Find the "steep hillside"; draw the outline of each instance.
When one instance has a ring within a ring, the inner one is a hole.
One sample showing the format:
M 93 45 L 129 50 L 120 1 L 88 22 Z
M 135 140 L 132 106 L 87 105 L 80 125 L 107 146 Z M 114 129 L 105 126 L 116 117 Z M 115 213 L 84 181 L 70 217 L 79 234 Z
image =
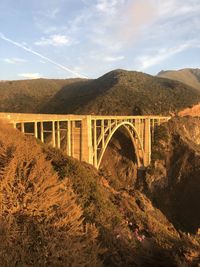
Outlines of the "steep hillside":
M 188 68 L 184 69 L 178 70 L 173 70 L 163 71 L 159 72 L 157 76 L 160 77 L 166 78 L 179 81 L 184 83 L 197 89 L 200 90 L 200 69 L 197 69 Z
M 65 155 L 60 151 L 45 146 L 41 149 L 34 138 L 24 136 L 20 133 L 4 125 L 0 125 L 0 235 L 1 239 L 0 254 L 1 267 L 20 266 L 58 266 L 62 267 L 69 266 L 73 267 L 82 266 L 88 267 L 95 266 L 119 267 L 144 266 L 156 267 L 175 266 L 196 266 L 199 257 L 200 245 L 198 236 L 188 236 L 181 232 L 176 231 L 174 227 L 158 209 L 154 208 L 150 200 L 143 194 L 133 187 L 118 190 L 111 186 L 110 181 L 104 177 L 91 166 L 85 163 L 81 163 Z
M 84 211 L 84 216 L 87 222 L 94 223 L 97 227 L 99 231 L 99 238 L 100 242 L 106 249 L 104 256 L 104 265 L 108 267 L 114 266 L 118 267 L 135 266 L 165 267 L 170 266 L 179 267 L 184 266 L 195 266 L 199 259 L 200 241 L 197 236 L 189 237 L 180 231 L 176 231 L 173 226 L 158 209 L 154 208 L 150 200 L 142 193 L 130 185 L 119 190 L 111 186 L 110 179 L 101 175 L 92 167 L 87 164 L 81 164 L 76 161 L 64 155 L 57 150 L 43 148 L 47 155 L 47 159 L 50 159 L 55 169 L 62 179 L 63 176 L 71 177 L 74 190 L 79 198 L 79 202 Z M 123 184 L 126 185 L 125 179 Z
M 173 113 L 191 105 L 198 103 L 200 100 L 200 93 L 184 84 L 166 79 L 154 77 L 146 74 L 132 71 L 117 70 L 106 74 L 98 79 L 90 81 L 86 86 L 83 85 L 79 90 L 75 90 L 76 97 L 75 98 L 74 93 L 69 96 L 68 89 L 67 87 L 58 93 L 46 107 L 45 111 L 53 112 L 58 109 L 59 113 L 100 114 L 122 114 L 126 115 L 139 114 L 166 114 Z
M 26 266 L 41 267 L 53 266 L 74 267 L 81 266 L 88 267 L 93 266 L 98 267 L 102 266 L 99 256 L 101 251 L 97 242 L 98 231 L 94 225 L 84 223 L 83 218 L 83 211 L 77 203 L 78 199 L 72 189 L 72 184 L 68 178 L 62 181 L 53 169 L 50 162 L 46 160 L 41 148 L 33 138 L 24 137 L 21 133 L 0 122 L 0 237 L 1 241 L 0 248 L 0 267 Z
M 21 112 L 59 113 L 68 114 L 72 113 L 81 114 L 122 114 L 126 115 L 139 114 L 169 114 L 177 112 L 189 106 L 196 104 L 200 101 L 200 92 L 186 85 L 176 81 L 152 76 L 144 73 L 132 71 L 116 70 L 108 73 L 97 79 L 93 80 L 46 80 L 11 82 L 4 82 L 0 83 L 0 111 Z
M 144 191 L 148 192 L 157 207 L 161 209 L 171 222 L 179 229 L 189 232 L 196 233 L 200 227 L 200 209 L 199 205 L 200 201 L 200 121 L 198 118 L 184 117 L 182 118 L 178 117 L 169 121 L 169 123 L 158 128 L 156 134 L 157 138 L 153 146 L 153 158 L 154 162 L 146 177 L 146 180 L 143 186 Z

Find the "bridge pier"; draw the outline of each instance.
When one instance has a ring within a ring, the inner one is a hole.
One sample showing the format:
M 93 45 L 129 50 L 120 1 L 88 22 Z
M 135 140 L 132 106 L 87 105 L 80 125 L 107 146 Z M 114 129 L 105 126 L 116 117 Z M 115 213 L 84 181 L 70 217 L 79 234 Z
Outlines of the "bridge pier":
M 144 166 L 146 167 L 150 164 L 151 160 L 151 132 L 150 123 L 150 119 L 146 119 L 144 123 Z
M 81 161 L 84 161 L 88 163 L 93 164 L 93 158 L 92 133 L 91 116 L 89 116 L 89 115 L 82 119 L 81 132 Z

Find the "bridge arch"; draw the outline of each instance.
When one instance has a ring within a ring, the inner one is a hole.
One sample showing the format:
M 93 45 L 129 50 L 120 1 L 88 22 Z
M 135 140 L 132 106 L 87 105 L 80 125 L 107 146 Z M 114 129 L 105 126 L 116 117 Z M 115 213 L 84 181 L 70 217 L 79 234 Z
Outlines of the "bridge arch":
M 115 133 L 119 128 L 124 128 L 128 134 L 131 139 L 136 156 L 137 162 L 138 167 L 144 166 L 144 150 L 138 133 L 136 129 L 132 123 L 124 121 L 114 126 L 111 130 L 109 134 L 106 138 L 103 146 L 97 158 L 97 168 L 98 170 L 100 166 L 105 152 L 111 139 Z M 104 138 L 103 136 L 102 138 Z

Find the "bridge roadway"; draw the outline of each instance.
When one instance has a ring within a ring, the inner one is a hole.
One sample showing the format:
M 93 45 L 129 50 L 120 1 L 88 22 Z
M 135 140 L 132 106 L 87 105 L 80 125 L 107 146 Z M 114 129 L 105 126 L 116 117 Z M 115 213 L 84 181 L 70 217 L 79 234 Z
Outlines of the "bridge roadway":
M 154 130 L 155 126 L 168 121 L 171 117 L 157 116 L 107 116 L 85 115 L 75 115 L 37 114 L 13 113 L 0 113 L 0 119 L 5 120 L 12 124 L 16 128 L 25 134 L 34 136 L 39 139 L 44 143 L 48 143 L 55 147 L 64 150 L 68 155 L 91 164 L 98 169 L 100 166 L 105 151 L 113 135 L 119 128 L 123 128 L 127 133 L 129 135 L 135 150 L 138 167 L 145 167 L 149 165 L 151 161 L 151 150 L 152 140 L 154 137 Z

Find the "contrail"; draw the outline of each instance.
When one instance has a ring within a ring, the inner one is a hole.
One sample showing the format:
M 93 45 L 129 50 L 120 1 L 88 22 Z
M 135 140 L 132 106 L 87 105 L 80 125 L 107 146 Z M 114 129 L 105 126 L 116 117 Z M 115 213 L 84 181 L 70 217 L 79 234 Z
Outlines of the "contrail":
M 71 73 L 80 78 L 87 78 L 89 77 L 80 74 L 68 68 L 63 65 L 56 62 L 45 56 L 44 56 L 41 54 L 21 44 L 10 39 L 6 37 L 5 36 L 5 35 L 0 32 L 0 37 L 1 39 L 6 41 L 18 47 L 19 47 L 24 50 L 41 58 L 49 62 L 66 71 Z

